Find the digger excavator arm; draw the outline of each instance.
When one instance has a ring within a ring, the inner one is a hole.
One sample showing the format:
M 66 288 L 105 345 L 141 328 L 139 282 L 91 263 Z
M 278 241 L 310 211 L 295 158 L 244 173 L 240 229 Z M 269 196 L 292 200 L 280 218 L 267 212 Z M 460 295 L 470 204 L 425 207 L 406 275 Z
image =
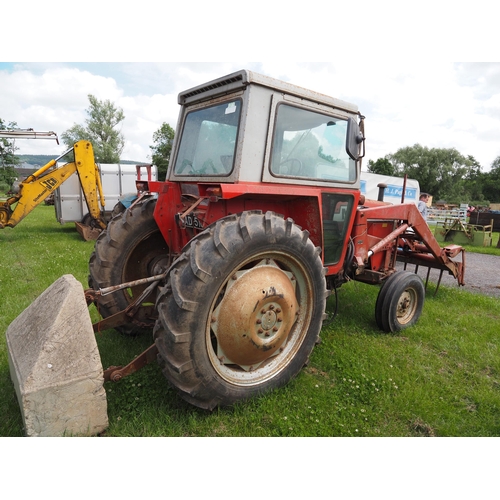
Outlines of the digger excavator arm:
M 77 172 L 87 205 L 91 216 L 103 230 L 107 226 L 101 215 L 100 204 L 103 208 L 105 203 L 98 169 L 94 157 L 92 145 L 87 141 L 78 141 L 72 148 L 56 159 L 52 160 L 21 182 L 18 194 L 8 199 L 0 205 L 0 229 L 7 227 L 14 227 L 48 196 L 73 174 Z M 72 151 L 74 152 L 74 161 L 57 167 L 57 161 Z

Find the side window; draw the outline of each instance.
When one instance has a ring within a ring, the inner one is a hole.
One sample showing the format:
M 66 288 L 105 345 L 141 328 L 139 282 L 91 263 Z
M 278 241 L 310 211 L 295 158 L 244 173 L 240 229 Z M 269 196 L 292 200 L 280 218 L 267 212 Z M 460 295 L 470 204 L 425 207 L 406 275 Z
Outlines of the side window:
M 231 102 L 189 112 L 186 117 L 174 169 L 175 175 L 198 176 L 220 176 L 228 175 L 232 171 L 238 132 L 241 103 L 240 99 Z
M 344 247 L 354 202 L 354 197 L 349 195 L 340 194 L 322 193 L 323 228 L 324 252 L 324 264 L 334 264 L 339 261 Z
M 271 171 L 274 175 L 289 177 L 299 177 L 344 182 L 351 182 L 356 180 L 356 168 L 355 161 L 350 158 L 346 151 L 347 120 L 334 117 L 281 103 L 278 108 L 273 140 Z

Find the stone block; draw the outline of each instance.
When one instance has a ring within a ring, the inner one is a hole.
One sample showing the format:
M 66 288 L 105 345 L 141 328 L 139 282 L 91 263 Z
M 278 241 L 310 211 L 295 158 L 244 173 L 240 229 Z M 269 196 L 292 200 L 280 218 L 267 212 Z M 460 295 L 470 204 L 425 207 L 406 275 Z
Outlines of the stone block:
M 82 286 L 73 276 L 68 274 L 63 276 L 47 289 L 11 323 L 6 333 L 10 373 L 20 405 L 26 436 L 89 436 L 98 434 L 108 427 L 107 405 L 102 366 Z

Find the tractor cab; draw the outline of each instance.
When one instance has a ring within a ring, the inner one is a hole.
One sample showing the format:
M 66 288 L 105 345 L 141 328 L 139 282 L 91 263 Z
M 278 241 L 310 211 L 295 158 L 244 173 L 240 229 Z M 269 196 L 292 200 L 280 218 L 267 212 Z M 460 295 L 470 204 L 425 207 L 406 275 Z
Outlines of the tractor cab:
M 247 182 L 332 186 L 359 189 L 360 147 L 363 139 L 358 122 L 359 114 L 355 106 L 336 99 L 248 71 L 241 71 L 183 92 L 178 96 L 181 108 L 168 179 L 174 182 L 204 181 L 230 183 Z

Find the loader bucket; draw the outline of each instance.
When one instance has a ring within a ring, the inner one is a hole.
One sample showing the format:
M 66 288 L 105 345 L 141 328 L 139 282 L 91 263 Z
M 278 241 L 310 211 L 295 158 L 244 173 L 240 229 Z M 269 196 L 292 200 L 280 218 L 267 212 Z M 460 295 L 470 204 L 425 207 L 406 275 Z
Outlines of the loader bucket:
M 99 228 L 94 228 L 90 226 L 81 223 L 75 222 L 75 224 L 77 231 L 85 241 L 87 241 L 96 240 L 102 230 Z
M 70 274 L 63 276 L 48 288 L 9 325 L 6 335 L 10 373 L 20 406 L 26 436 L 87 436 L 99 434 L 108 427 L 107 404 L 102 365 L 82 285 Z

